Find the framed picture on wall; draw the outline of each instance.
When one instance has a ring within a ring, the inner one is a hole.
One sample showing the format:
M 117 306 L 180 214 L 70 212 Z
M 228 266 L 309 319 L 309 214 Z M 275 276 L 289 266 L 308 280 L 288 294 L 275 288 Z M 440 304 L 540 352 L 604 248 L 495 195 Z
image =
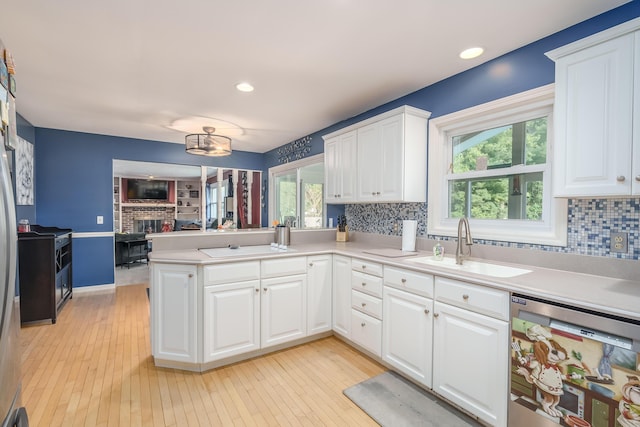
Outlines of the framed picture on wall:
M 16 150 L 16 205 L 34 205 L 34 146 L 30 143 L 22 138 L 18 137 L 18 142 Z

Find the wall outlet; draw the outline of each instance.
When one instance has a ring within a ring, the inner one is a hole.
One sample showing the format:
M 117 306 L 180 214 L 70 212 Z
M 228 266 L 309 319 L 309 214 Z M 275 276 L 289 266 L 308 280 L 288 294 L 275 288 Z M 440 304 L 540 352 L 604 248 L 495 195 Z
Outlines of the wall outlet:
M 628 253 L 628 234 L 620 232 L 612 232 L 611 235 L 610 248 L 610 252 L 615 253 Z
M 102 216 L 97 216 L 97 224 L 103 224 L 104 222 L 104 217 Z

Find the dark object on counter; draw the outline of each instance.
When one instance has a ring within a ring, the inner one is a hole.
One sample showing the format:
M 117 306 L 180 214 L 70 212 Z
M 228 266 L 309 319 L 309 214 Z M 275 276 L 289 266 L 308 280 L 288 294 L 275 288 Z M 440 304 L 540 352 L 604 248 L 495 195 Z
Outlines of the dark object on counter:
M 30 232 L 18 233 L 18 255 L 21 323 L 51 319 L 52 323 L 56 323 L 57 315 L 67 300 L 72 298 L 72 230 L 54 227 L 45 227 L 32 224 Z
M 345 232 L 347 224 L 345 215 L 339 215 L 337 220 L 338 224 L 338 231 L 343 232 Z

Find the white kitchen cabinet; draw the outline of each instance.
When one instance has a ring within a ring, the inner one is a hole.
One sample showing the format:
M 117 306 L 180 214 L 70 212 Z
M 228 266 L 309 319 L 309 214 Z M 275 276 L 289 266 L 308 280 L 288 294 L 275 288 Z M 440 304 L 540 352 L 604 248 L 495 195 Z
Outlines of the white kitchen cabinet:
M 179 362 L 196 363 L 198 359 L 197 348 L 197 267 L 193 265 L 152 263 L 152 286 L 150 290 L 151 306 L 151 327 L 153 355 L 156 359 Z
M 427 150 L 427 121 L 431 113 L 408 106 L 403 106 L 357 123 L 325 136 L 325 155 L 326 197 L 329 203 L 357 202 L 361 203 L 382 202 L 426 202 Z M 345 153 L 340 151 L 338 145 L 346 146 L 348 141 L 351 159 L 350 170 L 354 192 L 347 201 L 343 195 L 339 198 L 339 179 L 345 180 L 340 175 L 339 160 Z
M 317 255 L 307 257 L 308 266 L 307 269 L 307 335 L 311 335 L 323 332 L 330 331 L 332 327 L 332 255 Z
M 470 412 L 489 424 L 495 426 L 507 426 L 507 406 L 509 398 L 508 376 L 510 367 L 509 340 L 509 319 L 492 317 L 476 312 L 474 301 L 476 295 L 466 293 L 465 289 L 472 285 L 438 277 L 435 284 L 435 295 L 433 329 L 433 391 Z M 458 299 L 461 303 L 457 306 L 439 301 L 439 291 L 447 291 L 451 295 L 447 287 L 460 283 Z M 476 286 L 479 292 L 487 288 Z
M 351 340 L 355 343 L 359 345 L 364 349 L 379 357 L 381 356 L 382 322 L 382 321 L 355 309 L 351 309 L 351 319 L 352 327 Z
M 325 141 L 325 149 L 324 153 L 325 159 L 325 203 L 350 203 L 355 201 L 356 187 L 356 166 L 357 150 L 356 131 L 354 130 L 333 137 Z
M 546 55 L 555 61 L 556 70 L 553 169 L 553 196 L 573 197 L 580 196 L 626 196 L 640 194 L 640 99 L 640 22 L 639 18 L 549 52 Z
M 306 313 L 307 297 L 306 293 L 307 287 L 307 274 L 302 274 L 261 280 L 262 293 L 261 298 L 261 347 L 264 348 L 296 339 L 306 337 L 306 331 L 307 317 Z
M 382 359 L 395 368 L 431 389 L 432 383 L 432 363 L 433 319 L 432 315 L 433 307 L 433 300 L 404 291 L 385 286 L 383 296 L 383 312 Z
M 339 255 L 333 255 L 333 273 L 332 296 L 333 302 L 332 323 L 332 327 L 335 332 L 348 339 L 351 337 L 351 281 L 352 267 L 351 258 Z
M 383 271 L 383 265 L 374 262 L 353 258 L 351 262 L 351 286 L 352 290 L 351 297 L 352 308 L 351 315 L 351 340 L 378 357 L 382 356 L 382 327 L 383 311 L 379 309 L 382 305 Z
M 204 288 L 203 315 L 203 362 L 209 362 L 255 350 L 260 349 L 260 280 L 254 280 L 223 285 L 208 286 Z
M 358 165 L 357 182 L 357 202 L 426 202 L 427 119 L 423 115 L 416 116 L 406 112 L 381 120 L 358 129 L 357 138 Z

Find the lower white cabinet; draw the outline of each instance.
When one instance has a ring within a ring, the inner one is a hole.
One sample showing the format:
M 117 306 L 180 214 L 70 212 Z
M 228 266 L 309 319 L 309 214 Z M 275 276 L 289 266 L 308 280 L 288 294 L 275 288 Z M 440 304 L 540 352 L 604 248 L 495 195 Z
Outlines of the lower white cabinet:
M 355 309 L 351 309 L 351 316 L 352 329 L 351 334 L 351 340 L 380 358 L 381 353 L 382 321 L 359 311 Z
M 190 363 L 194 363 L 198 361 L 197 346 L 197 267 L 192 265 L 152 263 L 152 275 L 153 285 L 150 292 L 151 302 L 152 348 L 154 357 L 158 359 Z
M 203 362 L 209 362 L 255 350 L 260 349 L 260 280 L 253 280 L 233 284 L 209 286 L 204 288 L 203 303 Z
M 323 332 L 330 331 L 332 327 L 332 311 L 331 307 L 332 301 L 332 255 L 317 255 L 307 257 L 308 268 L 307 266 L 307 335 L 312 335 Z
M 436 301 L 434 305 L 433 379 L 433 390 L 447 399 L 474 414 L 492 426 L 507 426 L 509 353 L 505 350 L 508 346 L 509 325 L 507 321 L 500 320 L 447 304 Z
M 383 327 L 382 358 L 395 368 L 431 389 L 432 383 L 432 354 L 433 300 L 428 298 L 385 286 L 383 294 Z
M 264 348 L 296 339 L 306 337 L 307 321 L 306 306 L 307 298 L 306 292 L 307 284 L 307 275 L 303 274 L 261 280 L 262 293 L 261 298 L 261 347 Z
M 351 337 L 351 281 L 352 267 L 351 258 L 339 255 L 333 255 L 333 277 L 332 296 L 333 302 L 332 325 L 333 331 L 348 339 Z

